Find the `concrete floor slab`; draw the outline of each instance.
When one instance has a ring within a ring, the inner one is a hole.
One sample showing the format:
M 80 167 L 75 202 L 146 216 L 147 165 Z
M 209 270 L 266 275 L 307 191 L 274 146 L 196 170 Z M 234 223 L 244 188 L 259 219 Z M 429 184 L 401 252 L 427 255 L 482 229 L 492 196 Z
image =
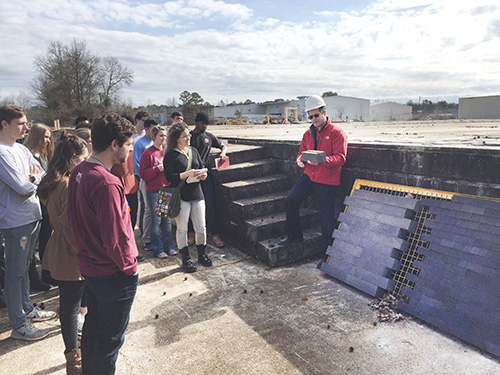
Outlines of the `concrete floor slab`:
M 497 359 L 413 319 L 395 323 L 376 323 L 376 312 L 369 308 L 369 297 L 325 275 L 316 268 L 318 258 L 281 268 L 268 268 L 230 246 L 220 249 L 209 245 L 209 253 L 215 265 L 192 274 L 181 273 L 179 256 L 163 260 L 153 258 L 151 252 L 142 252 L 147 258 L 140 266 L 140 283 L 125 341 L 118 358 L 117 374 L 217 374 L 227 375 L 267 374 L 440 374 L 444 375 L 473 374 L 500 374 L 500 363 Z M 36 324 L 51 329 L 50 337 L 35 343 L 11 340 L 6 310 L 0 311 L 0 375 L 65 374 L 63 344 L 58 320 Z M 53 288 L 48 292 L 34 294 L 33 300 L 49 309 L 58 309 L 57 288 Z

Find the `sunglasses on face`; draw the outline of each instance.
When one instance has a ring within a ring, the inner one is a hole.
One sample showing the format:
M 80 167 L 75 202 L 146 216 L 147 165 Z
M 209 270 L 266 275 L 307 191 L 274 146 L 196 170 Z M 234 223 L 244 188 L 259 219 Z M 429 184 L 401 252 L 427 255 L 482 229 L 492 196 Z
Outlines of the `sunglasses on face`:
M 308 117 L 311 121 L 313 118 L 317 118 L 322 114 L 317 113 L 316 114 L 308 116 Z

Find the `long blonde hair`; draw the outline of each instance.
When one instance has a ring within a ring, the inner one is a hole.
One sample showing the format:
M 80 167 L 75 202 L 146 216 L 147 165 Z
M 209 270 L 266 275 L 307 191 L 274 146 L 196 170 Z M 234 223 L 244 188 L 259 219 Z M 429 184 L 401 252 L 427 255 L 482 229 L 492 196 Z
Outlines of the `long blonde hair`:
M 41 158 L 48 162 L 52 157 L 54 153 L 53 137 L 51 129 L 47 126 L 40 123 L 36 123 L 32 125 L 24 144 L 33 154 L 39 152 Z M 51 142 L 45 147 L 43 147 L 45 134 L 48 130 L 50 134 Z

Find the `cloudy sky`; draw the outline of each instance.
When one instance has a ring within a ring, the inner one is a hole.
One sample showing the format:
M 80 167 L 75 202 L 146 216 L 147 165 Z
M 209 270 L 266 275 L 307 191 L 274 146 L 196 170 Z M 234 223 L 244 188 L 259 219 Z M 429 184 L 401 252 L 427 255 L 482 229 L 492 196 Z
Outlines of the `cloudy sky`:
M 320 94 L 325 91 L 334 91 L 342 95 L 376 100 L 417 101 L 421 98 L 458 102 L 458 97 L 500 94 L 500 2 L 496 0 L 378 0 L 321 0 L 317 1 L 275 0 L 177 0 L 173 1 L 95 0 L 17 0 L 2 2 L 0 6 L 0 98 L 24 93 L 31 94 L 30 83 L 34 75 L 33 58 L 45 54 L 51 40 L 69 44 L 74 39 L 85 39 L 92 52 L 101 56 L 111 55 L 117 57 L 122 64 L 134 71 L 134 84 L 122 91 L 122 99 L 131 101 L 133 105 L 164 104 L 173 97 L 177 100 L 182 91 L 198 92 L 206 101 L 216 105 L 219 101 L 265 101 L 277 98 L 292 99 L 300 95 Z

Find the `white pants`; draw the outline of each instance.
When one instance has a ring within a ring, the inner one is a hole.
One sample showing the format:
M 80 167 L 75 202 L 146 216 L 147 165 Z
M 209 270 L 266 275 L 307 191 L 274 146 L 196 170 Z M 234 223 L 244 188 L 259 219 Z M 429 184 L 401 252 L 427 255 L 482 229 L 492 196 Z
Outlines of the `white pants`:
M 195 243 L 198 245 L 205 245 L 206 243 L 205 205 L 205 201 L 203 200 L 186 202 L 186 201 L 181 200 L 181 209 L 179 214 L 175 219 L 177 227 L 176 234 L 176 239 L 178 248 L 181 249 L 188 246 L 188 223 L 190 217 L 191 219 L 195 233 Z

